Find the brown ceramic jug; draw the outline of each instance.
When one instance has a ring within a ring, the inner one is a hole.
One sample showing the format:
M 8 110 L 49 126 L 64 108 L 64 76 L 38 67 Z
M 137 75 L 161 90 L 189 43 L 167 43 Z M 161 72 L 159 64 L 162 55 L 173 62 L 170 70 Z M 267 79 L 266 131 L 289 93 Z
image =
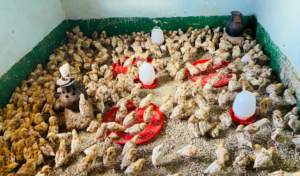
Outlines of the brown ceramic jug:
M 242 13 L 241 13 L 237 11 L 233 11 L 231 12 L 232 16 L 231 19 L 226 25 L 226 32 L 229 36 L 236 37 L 240 36 L 243 32 L 244 28 L 244 25 L 242 21 Z

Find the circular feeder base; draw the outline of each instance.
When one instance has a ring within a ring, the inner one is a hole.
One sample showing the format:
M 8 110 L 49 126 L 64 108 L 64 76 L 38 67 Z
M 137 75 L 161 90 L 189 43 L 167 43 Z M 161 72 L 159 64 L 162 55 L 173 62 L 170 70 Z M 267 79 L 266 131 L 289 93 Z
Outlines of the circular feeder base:
M 235 114 L 232 108 L 231 108 L 229 112 L 229 113 L 231 117 L 234 122 L 239 124 L 246 125 L 253 123 L 257 118 L 257 114 L 256 113 L 251 117 L 250 117 L 247 119 L 239 119 Z

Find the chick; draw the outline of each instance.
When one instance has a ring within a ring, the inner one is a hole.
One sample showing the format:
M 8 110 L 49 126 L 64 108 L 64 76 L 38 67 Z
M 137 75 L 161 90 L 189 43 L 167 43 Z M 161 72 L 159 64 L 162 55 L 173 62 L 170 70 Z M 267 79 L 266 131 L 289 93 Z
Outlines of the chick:
M 107 128 L 112 131 L 122 131 L 126 130 L 126 127 L 119 124 L 115 122 L 108 122 L 107 124 Z
M 214 175 L 219 175 L 224 167 L 225 167 L 225 165 L 221 163 L 217 160 L 216 160 L 210 165 L 209 166 L 205 171 L 204 169 L 204 173 Z
M 211 110 L 211 106 L 206 106 L 208 107 L 203 107 L 202 109 L 198 109 L 195 113 L 194 115 L 196 115 L 194 116 L 201 120 L 207 120 L 207 119 L 209 116 L 209 114 Z
M 207 121 L 203 119 L 200 119 L 198 123 L 199 127 L 199 131 L 202 136 L 204 136 L 206 132 L 208 132 L 210 130 L 211 126 L 211 124 Z
M 186 78 L 185 69 L 183 69 L 179 70 L 176 74 L 175 79 L 175 81 L 179 81 L 181 83 L 184 81 L 182 80 Z
M 167 102 L 163 104 L 160 108 L 160 110 L 164 115 L 168 117 L 172 112 L 173 110 L 173 101 L 172 100 L 168 100 Z
M 153 96 L 153 94 L 149 94 L 143 99 L 142 99 L 139 105 L 139 108 L 145 108 L 149 106 L 151 102 L 151 100 Z
M 33 144 L 32 149 L 33 157 L 35 160 L 36 165 L 42 165 L 40 164 L 44 163 L 44 158 L 41 151 L 40 150 L 38 146 L 37 142 Z
M 80 94 L 79 108 L 80 112 L 81 113 L 83 117 L 90 117 L 91 115 L 91 111 L 89 103 L 85 98 L 84 94 Z
M 72 133 L 68 132 L 69 133 L 62 133 L 56 134 L 52 133 L 48 133 L 47 138 L 47 140 L 48 138 L 50 142 L 55 143 L 57 143 L 55 144 L 59 143 L 64 140 L 65 142 L 68 138 L 69 137 L 70 137 Z
M 299 121 L 297 116 L 293 115 L 292 114 L 289 118 L 288 125 L 291 126 L 289 127 L 293 129 L 294 133 L 299 131 L 300 129 L 300 121 Z
M 288 121 L 289 117 L 292 115 L 298 116 L 297 115 L 297 111 L 300 109 L 298 107 L 294 107 L 293 109 L 284 116 L 284 121 Z
M 135 113 L 136 115 L 136 111 L 133 111 L 128 114 L 126 116 L 123 122 L 123 125 L 127 127 L 131 126 L 134 122 L 136 118 Z
M 58 151 L 56 152 L 55 159 L 55 167 L 59 167 L 67 163 L 68 159 L 67 161 L 67 153 L 65 145 L 65 140 L 62 140 L 60 143 L 60 145 Z
M 44 134 L 48 129 L 48 124 L 44 122 L 43 122 L 39 124 L 34 127 L 34 130 L 40 133 L 40 134 Z
M 210 89 L 203 89 L 203 96 L 206 100 L 208 103 L 209 104 L 213 104 L 216 98 L 214 94 L 212 93 Z
M 79 150 L 81 146 L 81 141 L 75 128 L 74 130 L 73 128 L 72 133 L 72 137 L 73 135 L 71 146 L 71 153 L 73 154 L 78 151 L 79 151 Z
M 124 173 L 130 176 L 137 176 L 138 174 L 141 170 L 145 161 L 145 159 L 141 159 L 137 160 L 137 161 L 133 163 L 128 166 Z
M 188 145 L 186 146 L 181 149 L 177 151 L 177 154 L 181 154 L 179 155 L 186 157 L 184 158 L 188 158 L 188 159 L 193 157 L 197 155 L 198 153 L 198 149 L 192 145 Z
M 244 146 L 250 146 L 248 147 L 252 148 L 252 144 L 249 139 L 248 135 L 245 134 L 244 125 L 239 125 L 236 130 L 236 135 L 238 142 L 238 147 L 239 149 L 243 147 Z
M 235 74 L 232 74 L 232 76 L 229 81 L 228 86 L 228 91 L 231 92 L 235 91 L 238 87 L 237 84 L 237 79 Z
M 118 110 L 116 114 L 116 116 L 115 120 L 118 121 L 123 121 L 123 120 L 125 117 L 127 113 L 127 109 L 125 105 L 126 104 L 121 104 L 121 105 Z
M 44 119 L 41 113 L 36 113 L 33 118 L 32 121 L 33 119 L 34 124 L 38 125 L 39 124 L 45 121 L 44 120 Z
M 224 107 L 226 104 L 228 100 L 229 96 L 229 95 L 224 88 L 219 96 L 218 103 L 219 101 L 219 106 L 221 106 L 221 109 L 224 109 Z
M 273 129 L 282 128 L 284 127 L 284 120 L 283 120 L 281 112 L 279 110 L 275 110 L 274 112 L 273 110 L 273 115 L 272 115 L 274 127 Z
M 188 103 L 188 104 L 185 110 L 184 116 L 190 116 L 194 114 L 195 112 L 196 106 L 195 105 L 195 101 L 194 100 L 190 100 Z
M 154 109 L 152 108 L 155 108 L 151 105 L 144 111 L 143 118 L 143 119 L 145 123 L 150 123 L 152 119 L 152 117 L 154 113 Z
M 271 123 L 270 122 L 267 118 L 263 118 L 263 119 L 257 121 L 246 126 L 244 129 L 247 133 L 248 134 L 250 139 L 252 139 L 252 136 L 258 132 L 259 130 L 260 132 L 261 127 L 267 123 Z
M 293 105 L 297 104 L 297 100 L 296 100 L 295 96 L 292 95 L 290 90 L 288 89 L 287 88 L 284 92 L 284 98 L 283 96 L 284 100 L 285 103 L 293 106 Z
M 200 74 L 200 70 L 195 66 L 189 63 L 186 63 L 186 68 L 187 68 L 189 72 L 192 76 Z
M 240 154 L 235 160 L 233 164 L 233 165 L 243 169 L 252 162 L 254 162 L 256 158 L 255 156 L 251 156 L 247 154 Z
M 189 118 L 188 123 L 188 127 L 190 134 L 190 136 L 192 139 L 196 137 L 196 138 L 200 136 L 200 132 L 198 124 L 198 120 L 196 119 L 194 115 L 193 115 Z
M 283 85 L 282 83 L 277 83 L 279 84 L 270 84 L 269 87 L 268 85 L 266 89 L 267 93 L 271 93 L 271 91 L 276 91 L 274 92 L 280 93 L 281 91 L 281 89 Z
M 219 125 L 218 127 L 219 123 L 218 122 L 214 122 L 211 126 L 210 131 L 209 129 L 209 134 L 214 138 L 219 137 Z
M 100 154 L 100 149 L 99 144 L 95 144 L 85 149 L 84 152 L 86 155 L 91 155 L 92 154 L 94 159 L 96 157 Z
M 58 120 L 57 117 L 53 116 L 52 115 L 49 119 L 49 126 L 48 133 L 54 132 L 52 133 L 58 134 L 59 132 Z
M 128 150 L 124 156 L 122 160 L 121 169 L 122 170 L 126 167 L 133 163 L 136 157 L 136 149 L 134 148 L 132 148 Z
M 270 91 L 269 97 L 272 103 L 273 107 L 274 108 L 279 105 L 282 105 L 283 103 L 282 99 L 277 95 L 275 91 Z
M 178 101 L 179 97 L 183 94 L 183 90 L 184 92 L 187 88 L 187 84 L 186 83 L 181 86 L 176 90 L 174 99 L 176 103 L 177 102 L 178 104 Z
M 87 156 L 82 159 L 77 169 L 78 174 L 79 173 L 88 172 L 92 166 L 94 162 L 94 158 L 93 160 L 94 156 L 91 154 Z
M 170 118 L 171 119 L 175 120 L 179 120 L 182 116 L 184 112 L 185 104 L 182 103 L 182 104 L 177 105 L 173 110 L 171 115 Z
M 37 173 L 36 176 L 49 176 L 51 171 L 51 167 L 47 165 L 46 165 L 44 166 L 43 166 L 42 170 Z
M 225 164 L 225 162 L 229 160 L 229 154 L 227 148 L 225 146 L 225 142 L 223 141 L 221 141 L 219 145 L 217 150 L 216 151 L 217 158 L 218 160 L 221 164 Z
M 133 97 L 138 96 L 140 92 L 141 88 L 141 84 L 140 83 L 136 85 L 131 91 L 131 95 L 129 96 Z
M 118 137 L 119 136 L 114 133 L 110 133 L 106 138 L 104 142 L 102 150 L 104 154 L 106 150 L 110 147 L 112 147 L 115 141 Z
M 152 164 L 156 167 L 162 164 L 164 157 L 165 152 L 165 148 L 163 144 L 161 144 L 157 146 L 153 149 L 152 156 Z
M 186 89 L 182 91 L 178 98 L 178 102 L 176 103 L 181 104 L 185 104 L 186 101 L 187 89 Z
M 138 123 L 140 124 L 136 124 L 132 126 L 129 128 L 128 128 L 124 131 L 125 133 L 134 134 L 138 134 L 144 131 L 145 128 L 147 124 L 145 123 Z
M 39 141 L 39 148 L 45 156 L 55 156 L 55 155 L 54 151 L 52 147 L 44 138 L 40 138 Z
M 97 142 L 98 142 L 102 141 L 105 137 L 107 129 L 108 124 L 106 123 L 102 123 L 100 127 L 97 129 L 94 141 Z
M 102 114 L 100 113 L 99 112 L 96 116 L 96 119 L 91 121 L 90 125 L 89 126 L 86 131 L 89 132 L 96 132 L 97 130 L 101 125 L 103 120 L 102 118 Z
M 274 147 L 270 147 L 268 150 L 259 146 L 260 145 L 255 145 L 255 148 L 260 151 L 257 151 L 259 152 L 255 153 L 256 158 L 254 163 L 254 167 L 252 168 L 261 168 L 269 166 L 273 166 L 272 157 L 275 152 L 275 151 Z
M 259 107 L 257 109 L 257 113 L 260 115 L 265 115 L 271 108 L 271 103 L 269 98 L 265 98 L 261 100 L 259 104 Z
M 287 135 L 282 132 L 281 128 L 278 128 L 272 133 L 271 138 L 272 139 L 275 141 L 275 149 L 277 149 L 278 145 L 285 142 L 287 140 L 291 140 L 293 136 Z
M 105 152 L 103 156 L 103 162 L 104 166 L 111 166 L 115 163 L 115 159 L 116 155 L 115 148 L 113 147 L 109 147 Z
M 22 166 L 18 171 L 16 174 L 16 176 L 22 176 L 26 175 L 27 176 L 34 175 L 36 172 L 36 167 L 35 160 L 33 159 L 28 159 L 26 163 L 22 165 Z
M 232 120 L 230 114 L 228 112 L 221 114 L 219 117 L 219 118 L 221 121 L 221 126 L 225 128 L 226 129 L 227 129 L 231 126 L 232 122 Z

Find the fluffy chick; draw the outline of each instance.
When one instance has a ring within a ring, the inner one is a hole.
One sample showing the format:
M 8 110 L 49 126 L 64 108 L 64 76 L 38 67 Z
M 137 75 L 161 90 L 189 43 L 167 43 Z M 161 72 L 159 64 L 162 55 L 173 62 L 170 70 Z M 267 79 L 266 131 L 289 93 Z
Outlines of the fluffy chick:
M 125 145 L 124 146 L 122 153 L 122 155 L 125 155 L 131 148 L 135 148 L 136 146 L 136 144 L 137 140 L 141 137 L 139 135 L 135 135 L 131 140 L 127 141 Z
M 51 169 L 51 167 L 47 165 L 43 166 L 42 170 L 37 173 L 36 176 L 46 176 L 50 175 Z
M 141 170 L 145 161 L 145 159 L 141 159 L 137 160 L 137 161 L 133 163 L 128 166 L 124 173 L 130 176 L 137 176 L 138 174 Z
M 181 118 L 184 112 L 185 104 L 181 103 L 183 104 L 180 104 L 173 109 L 175 110 L 173 110 L 171 115 L 170 118 L 170 119 L 177 120 Z
M 90 117 L 91 115 L 91 111 L 89 102 L 86 100 L 84 94 L 80 94 L 79 108 L 80 112 L 81 113 L 83 117 Z
M 59 167 L 67 163 L 68 159 L 67 161 L 67 153 L 65 145 L 65 140 L 62 140 L 60 143 L 60 145 L 58 151 L 56 152 L 55 159 L 55 167 Z
M 256 158 L 255 156 L 251 156 L 247 154 L 240 154 L 235 160 L 233 164 L 233 165 L 238 167 L 240 168 L 244 168 L 252 162 L 254 162 Z
M 173 110 L 173 101 L 172 100 L 168 100 L 167 102 L 163 104 L 160 108 L 160 110 L 164 115 L 168 117 L 171 113 Z
M 154 108 L 151 104 L 144 112 L 143 117 L 144 122 L 146 123 L 150 123 L 151 122 L 154 111 L 153 107 Z
M 219 117 L 219 118 L 221 121 L 222 128 L 223 126 L 226 130 L 227 129 L 231 126 L 232 122 L 232 120 L 230 115 L 227 111 L 226 113 L 222 113 Z
M 252 168 L 261 168 L 269 166 L 273 166 L 272 157 L 275 152 L 275 151 L 274 147 L 270 147 L 268 150 L 264 148 L 262 148 L 258 145 L 256 145 L 255 148 L 259 150 L 256 154 L 255 152 L 256 159 L 255 160 L 254 167 Z
M 245 127 L 244 129 L 247 133 L 248 134 L 250 139 L 252 139 L 252 136 L 258 132 L 259 130 L 260 132 L 261 127 L 267 123 L 271 123 L 270 122 L 267 118 L 264 118 L 260 120 L 250 124 Z
M 99 127 L 101 126 L 103 120 L 102 115 L 103 114 L 99 113 L 96 115 L 96 119 L 92 120 L 92 121 L 86 131 L 89 132 L 96 132 Z
M 81 141 L 77 132 L 76 129 L 73 129 L 72 132 L 72 136 L 73 136 L 71 144 L 71 152 L 73 155 L 76 151 L 77 153 L 81 147 Z
M 94 140 L 95 142 L 99 142 L 103 140 L 105 137 L 107 129 L 107 125 L 108 127 L 107 123 L 102 123 L 100 127 L 97 129 L 96 134 Z
M 126 167 L 133 163 L 136 158 L 136 150 L 135 148 L 131 148 L 131 149 L 128 150 L 130 151 L 127 151 L 122 160 L 121 169 L 122 170 Z
M 39 141 L 39 148 L 45 156 L 55 156 L 55 155 L 54 151 L 52 147 L 44 138 L 40 138 Z
M 291 91 L 288 89 L 287 88 L 284 92 L 283 98 L 285 103 L 293 106 L 293 105 L 297 104 L 297 101 L 294 95 L 292 95 Z
M 126 127 L 119 124 L 115 122 L 108 122 L 107 124 L 107 128 L 112 131 L 122 131 L 126 130 Z
M 152 156 L 152 164 L 156 167 L 162 164 L 164 157 L 165 152 L 165 148 L 163 144 L 161 144 L 157 146 L 153 149 Z
M 198 153 L 198 149 L 192 145 L 188 145 L 186 146 L 181 149 L 177 151 L 177 154 L 181 154 L 180 155 L 185 157 L 187 158 L 191 158 L 197 155 Z
M 196 137 L 197 139 L 200 135 L 200 132 L 198 124 L 198 120 L 196 119 L 194 115 L 193 115 L 189 118 L 188 123 L 188 127 L 190 135 L 190 136 L 192 139 Z
M 22 165 L 22 166 L 18 171 L 16 174 L 16 176 L 21 176 L 25 175 L 27 176 L 34 175 L 36 172 L 36 167 L 35 160 L 33 159 L 28 159 L 26 163 Z
M 273 110 L 273 115 L 272 115 L 274 127 L 274 129 L 281 128 L 285 127 L 284 126 L 284 120 L 283 120 L 281 112 L 279 110 L 275 110 L 274 112 Z
M 248 147 L 252 148 L 252 142 L 250 142 L 248 135 L 245 134 L 244 125 L 239 125 L 236 130 L 236 135 L 238 142 L 238 147 L 239 149 L 243 147 L 244 146 L 250 146 Z
M 103 162 L 104 166 L 113 166 L 111 165 L 115 164 L 115 160 L 116 156 L 115 148 L 113 147 L 109 147 L 105 152 L 103 156 Z
M 123 122 L 123 125 L 127 127 L 132 126 L 130 125 L 134 124 L 135 118 L 136 120 L 136 114 L 135 116 L 136 112 L 137 111 L 133 111 L 128 114 L 126 116 Z
M 139 105 L 139 108 L 145 108 L 149 106 L 151 102 L 151 100 L 153 96 L 153 94 L 149 94 L 143 99 L 142 99 Z
M 127 112 L 127 108 L 126 108 L 125 104 L 121 104 L 116 114 L 116 119 L 114 120 L 119 121 L 123 121 L 123 120 L 125 117 Z
M 209 166 L 205 171 L 204 169 L 204 173 L 214 175 L 219 175 L 224 167 L 225 167 L 225 165 L 221 163 L 217 160 L 216 160 L 210 165 Z
M 82 159 L 77 169 L 78 174 L 79 173 L 88 172 L 92 166 L 94 162 L 94 161 L 93 157 L 95 157 L 91 154 L 87 156 Z
M 223 141 L 221 141 L 219 145 L 217 150 L 216 151 L 217 158 L 218 160 L 221 164 L 225 164 L 225 162 L 229 160 L 229 154 L 227 148 L 225 146 L 225 142 Z
M 224 107 L 226 104 L 228 100 L 229 96 L 229 94 L 225 91 L 227 90 L 223 89 L 219 96 L 218 102 L 222 109 L 224 109 Z

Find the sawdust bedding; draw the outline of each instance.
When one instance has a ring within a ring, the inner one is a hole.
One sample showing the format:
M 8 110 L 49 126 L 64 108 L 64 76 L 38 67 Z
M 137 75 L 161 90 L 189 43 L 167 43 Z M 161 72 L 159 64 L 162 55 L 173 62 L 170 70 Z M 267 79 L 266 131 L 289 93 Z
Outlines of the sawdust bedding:
M 170 174 L 180 173 L 185 176 L 189 176 L 204 175 L 203 171 L 217 158 L 215 152 L 219 144 L 223 139 L 230 154 L 230 159 L 226 162 L 225 167 L 220 175 L 264 175 L 281 169 L 290 172 L 299 171 L 300 167 L 299 162 L 300 156 L 295 154 L 294 149 L 294 145 L 290 141 L 280 145 L 272 160 L 275 166 L 256 172 L 252 162 L 245 170 L 241 171 L 232 165 L 236 157 L 241 153 L 254 154 L 253 150 L 249 148 L 237 149 L 237 140 L 235 132 L 237 126 L 234 122 L 228 130 L 220 131 L 220 136 L 217 138 L 213 138 L 207 135 L 199 138 L 191 139 L 188 132 L 187 119 L 176 122 L 164 116 L 163 126 L 159 133 L 148 142 L 141 144 L 136 147 L 137 151 L 137 158 L 144 158 L 146 161 L 139 176 L 162 176 Z M 120 170 L 120 166 L 122 161 L 122 145 L 115 144 L 117 151 L 116 163 L 113 168 L 103 166 L 102 158 L 97 159 L 92 168 L 92 172 L 88 173 L 77 173 L 76 171 L 79 164 L 85 154 L 81 153 L 71 157 L 67 165 L 54 169 L 51 175 L 80 175 L 105 176 L 114 175 L 112 176 L 124 175 L 124 171 Z M 156 88 L 151 90 L 141 90 L 139 97 L 144 98 L 151 92 L 154 96 L 151 102 L 160 107 L 162 104 L 162 98 L 169 94 L 174 95 L 176 90 L 182 83 L 177 82 L 169 75 L 166 73 L 158 77 L 158 84 Z M 267 149 L 275 144 L 270 137 L 272 132 L 271 126 L 263 126 L 261 131 L 255 135 L 253 142 L 261 145 Z M 229 101 L 223 111 L 215 101 L 210 114 L 210 122 L 214 122 L 219 121 L 218 116 L 224 112 L 229 111 L 232 106 L 234 98 L 240 90 L 230 93 Z M 163 165 L 156 169 L 152 164 L 151 158 L 153 148 L 160 144 L 164 144 L 166 151 Z M 189 144 L 193 145 L 198 148 L 199 152 L 198 156 L 189 161 L 178 155 L 176 151 Z M 94 139 L 95 133 L 89 133 L 85 131 L 78 131 L 79 135 L 83 142 L 82 148 L 86 148 L 94 144 Z M 211 58 L 209 54 L 205 54 L 203 50 L 199 50 L 195 58 L 189 62 Z M 264 88 L 259 93 L 257 102 L 268 96 Z M 281 111 L 283 115 L 290 111 L 293 107 L 285 107 L 276 108 Z M 224 89 L 228 90 L 227 86 L 219 88 L 213 88 L 216 95 Z M 103 115 L 103 118 L 112 107 L 112 103 L 106 104 L 106 111 Z M 273 74 L 270 79 L 270 83 L 276 83 L 278 78 Z M 265 117 L 272 121 L 272 112 L 269 112 Z M 190 82 L 186 77 L 183 82 Z M 67 146 L 68 152 L 70 152 L 70 146 Z M 110 53 L 112 48 L 108 47 Z M 264 117 L 258 117 L 259 120 Z M 102 148 L 103 142 L 100 143 Z M 186 99 L 191 99 L 191 96 Z

